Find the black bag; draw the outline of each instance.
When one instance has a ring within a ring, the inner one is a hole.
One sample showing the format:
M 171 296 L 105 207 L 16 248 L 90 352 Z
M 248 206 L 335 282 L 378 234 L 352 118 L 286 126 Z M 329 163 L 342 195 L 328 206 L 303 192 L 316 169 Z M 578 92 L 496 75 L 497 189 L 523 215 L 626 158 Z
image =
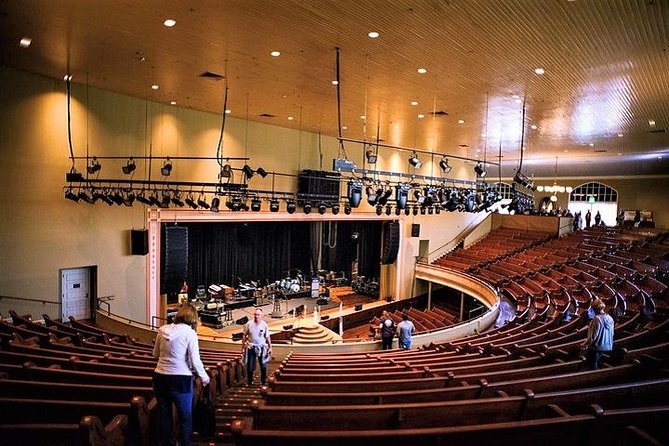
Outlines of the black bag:
M 193 430 L 198 433 L 203 437 L 213 437 L 215 433 L 215 408 L 210 396 L 210 389 L 208 384 L 203 389 L 199 399 L 196 403 L 193 413 Z

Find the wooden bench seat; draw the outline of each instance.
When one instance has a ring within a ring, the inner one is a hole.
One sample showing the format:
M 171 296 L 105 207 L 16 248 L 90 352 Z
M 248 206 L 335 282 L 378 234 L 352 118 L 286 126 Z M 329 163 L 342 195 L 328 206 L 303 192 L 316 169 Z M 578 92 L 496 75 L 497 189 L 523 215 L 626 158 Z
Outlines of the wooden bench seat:
M 13 444 L 25 446 L 123 446 L 129 443 L 129 439 L 125 438 L 129 419 L 124 415 L 116 415 L 105 427 L 97 416 L 84 416 L 79 423 L 43 423 L 39 422 L 27 423 L 0 423 L 0 430 L 4 444 Z

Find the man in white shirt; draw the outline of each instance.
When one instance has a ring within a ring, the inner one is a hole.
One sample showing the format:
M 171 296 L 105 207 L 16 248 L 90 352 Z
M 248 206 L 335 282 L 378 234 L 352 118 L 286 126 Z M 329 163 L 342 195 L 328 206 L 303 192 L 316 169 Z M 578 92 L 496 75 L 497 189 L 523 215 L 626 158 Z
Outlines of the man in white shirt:
M 254 319 L 246 324 L 243 329 L 242 350 L 242 354 L 246 354 L 246 364 L 247 382 L 250 386 L 253 382 L 253 377 L 256 359 L 258 360 L 260 366 L 261 378 L 261 385 L 267 384 L 267 366 L 272 352 L 270 335 L 268 325 L 263 319 L 263 313 L 262 309 L 258 308 L 254 312 Z

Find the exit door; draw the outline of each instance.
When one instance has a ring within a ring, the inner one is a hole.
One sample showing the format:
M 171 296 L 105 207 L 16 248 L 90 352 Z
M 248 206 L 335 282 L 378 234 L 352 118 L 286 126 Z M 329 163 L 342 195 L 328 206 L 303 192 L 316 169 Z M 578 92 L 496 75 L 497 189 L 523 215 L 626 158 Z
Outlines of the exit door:
M 91 318 L 91 302 L 90 269 L 86 267 L 81 268 L 67 269 L 61 270 L 61 317 L 63 321 L 67 321 L 71 316 L 78 320 Z

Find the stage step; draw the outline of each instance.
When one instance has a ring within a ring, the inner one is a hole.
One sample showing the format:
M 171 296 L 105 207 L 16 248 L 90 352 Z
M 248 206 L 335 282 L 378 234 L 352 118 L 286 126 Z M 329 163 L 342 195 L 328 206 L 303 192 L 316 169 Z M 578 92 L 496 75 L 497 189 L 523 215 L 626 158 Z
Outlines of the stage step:
M 334 338 L 333 333 L 319 325 L 314 326 L 297 328 L 292 340 L 294 344 L 317 344 L 330 343 Z

